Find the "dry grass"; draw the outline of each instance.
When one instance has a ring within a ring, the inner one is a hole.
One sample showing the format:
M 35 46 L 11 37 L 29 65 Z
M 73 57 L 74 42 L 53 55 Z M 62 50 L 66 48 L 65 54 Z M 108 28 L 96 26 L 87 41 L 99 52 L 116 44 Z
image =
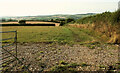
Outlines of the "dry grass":
M 46 22 L 34 21 L 28 21 L 25 23 L 30 24 L 56 24 L 53 22 Z
M 85 24 L 69 24 L 69 26 L 80 28 L 87 28 L 89 26 Z
M 48 22 L 36 21 L 27 21 L 26 24 L 56 24 L 53 22 Z M 1 23 L 0 24 L 18 24 L 18 22 L 3 22 Z
M 18 24 L 18 22 L 3 22 L 1 23 L 0 24 Z

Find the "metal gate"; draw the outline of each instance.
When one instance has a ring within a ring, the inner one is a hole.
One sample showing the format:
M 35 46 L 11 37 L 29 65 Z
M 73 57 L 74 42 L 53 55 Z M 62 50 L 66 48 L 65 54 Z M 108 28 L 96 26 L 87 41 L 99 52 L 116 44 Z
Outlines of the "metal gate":
M 0 39 L 0 45 L 1 43 L 0 50 L 0 67 L 1 65 L 0 70 L 4 72 L 5 71 L 13 71 L 11 70 L 15 71 L 19 71 L 19 67 L 20 68 L 23 68 L 21 69 L 20 70 L 30 70 L 27 68 L 28 67 L 23 64 L 22 60 L 21 60 L 17 57 L 18 53 L 17 48 L 17 31 L 6 31 L 4 32 L 0 32 L 1 35 L 7 34 L 6 38 L 4 38 L 4 37 Z M 12 33 L 13 35 L 13 36 L 9 38 L 7 37 L 11 36 Z M 10 41 L 11 40 L 13 41 Z

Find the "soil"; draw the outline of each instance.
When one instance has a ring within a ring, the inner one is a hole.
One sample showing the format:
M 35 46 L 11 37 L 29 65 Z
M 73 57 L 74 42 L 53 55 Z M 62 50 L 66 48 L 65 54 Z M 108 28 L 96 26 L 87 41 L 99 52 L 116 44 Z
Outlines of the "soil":
M 118 63 L 118 45 L 109 45 L 103 44 L 94 48 L 95 49 L 91 49 L 87 47 L 84 45 L 78 45 L 80 44 L 71 46 L 69 45 L 62 45 L 50 43 L 51 44 L 45 43 L 18 43 L 18 58 L 21 59 L 19 60 L 24 59 L 22 62 L 29 68 L 29 70 L 33 71 L 50 70 L 51 67 L 58 65 L 60 61 L 64 61 L 68 63 L 75 63 L 80 64 L 84 63 L 88 65 L 89 66 L 81 67 L 83 66 L 78 66 L 76 69 L 80 71 L 94 71 L 102 69 L 99 67 L 101 66 L 105 66 L 105 69 L 108 69 L 108 67 L 117 63 Z M 112 47 L 114 48 L 111 48 Z

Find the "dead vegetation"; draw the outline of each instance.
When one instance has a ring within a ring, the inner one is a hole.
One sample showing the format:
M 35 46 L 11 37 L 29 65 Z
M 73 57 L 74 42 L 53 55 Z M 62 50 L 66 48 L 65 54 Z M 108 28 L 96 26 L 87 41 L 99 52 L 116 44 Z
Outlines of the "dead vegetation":
M 48 22 L 36 21 L 26 21 L 26 24 L 56 24 L 53 22 Z M 3 22 L 1 23 L 0 24 L 20 24 L 17 22 Z
M 87 17 L 80 19 L 76 20 L 73 24 L 75 24 L 71 26 L 82 28 L 86 28 L 90 30 L 96 31 L 96 33 L 101 33 L 101 40 L 105 38 L 106 39 L 109 39 L 104 41 L 108 43 L 120 44 L 120 10 L 118 10 L 114 12 L 104 12 L 100 14 L 95 14 L 97 15 Z M 106 35 L 106 38 L 105 37 Z

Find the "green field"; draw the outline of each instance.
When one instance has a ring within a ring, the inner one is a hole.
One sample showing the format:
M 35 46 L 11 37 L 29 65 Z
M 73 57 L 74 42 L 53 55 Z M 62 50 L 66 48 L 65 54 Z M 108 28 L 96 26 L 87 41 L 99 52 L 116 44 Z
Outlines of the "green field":
M 22 43 L 23 42 L 51 42 L 66 43 L 80 43 L 92 41 L 96 40 L 96 37 L 93 33 L 94 37 L 93 36 L 88 34 L 88 33 L 92 33 L 88 30 L 83 29 L 72 27 L 63 27 L 65 26 L 61 27 L 57 27 L 43 26 L 4 26 L 6 27 L 2 27 L 2 31 L 13 31 L 17 30 L 18 34 L 17 33 L 18 37 L 18 42 Z M 6 38 L 10 38 L 16 35 L 13 34 L 15 33 L 6 33 L 8 34 L 4 34 L 2 35 L 3 39 Z M 6 42 L 8 42 L 7 40 Z

